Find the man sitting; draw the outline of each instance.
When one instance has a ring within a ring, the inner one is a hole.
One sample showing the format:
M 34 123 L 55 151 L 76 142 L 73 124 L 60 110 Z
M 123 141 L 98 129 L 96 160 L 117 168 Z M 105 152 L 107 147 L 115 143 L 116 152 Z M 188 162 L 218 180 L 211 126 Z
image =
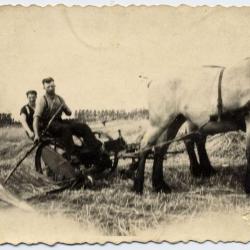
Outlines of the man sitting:
M 33 140 L 34 139 L 33 126 L 33 117 L 36 104 L 37 92 L 34 90 L 30 90 L 26 92 L 27 100 L 28 98 L 28 103 L 21 108 L 20 113 L 20 120 L 23 127 L 25 131 L 29 138 Z
M 33 124 L 35 137 L 34 142 L 39 141 L 40 132 L 41 128 L 44 128 L 62 104 L 62 110 L 54 119 L 49 128 L 49 131 L 53 136 L 61 138 L 65 146 L 67 159 L 70 160 L 73 150 L 74 144 L 72 136 L 73 135 L 79 136 L 83 138 L 85 143 L 89 149 L 99 153 L 101 149 L 101 142 L 98 141 L 87 124 L 80 123 L 75 121 L 63 120 L 61 117 L 63 111 L 69 117 L 72 113 L 62 97 L 55 93 L 55 86 L 53 78 L 49 77 L 42 80 L 43 87 L 45 91 L 45 95 L 41 98 L 37 104 L 35 111 Z

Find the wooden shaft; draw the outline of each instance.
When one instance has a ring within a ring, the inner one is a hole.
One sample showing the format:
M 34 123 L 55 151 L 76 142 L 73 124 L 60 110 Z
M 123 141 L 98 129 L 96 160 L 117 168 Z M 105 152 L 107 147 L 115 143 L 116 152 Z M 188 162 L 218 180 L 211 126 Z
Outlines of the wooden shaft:
M 18 162 L 16 165 L 10 172 L 7 176 L 4 181 L 4 184 L 6 184 L 9 179 L 20 165 L 27 157 L 29 155 L 33 152 L 33 150 L 41 143 L 37 143 L 33 145 L 26 153 Z M 48 130 L 52 122 L 61 110 L 63 106 L 64 105 L 60 105 L 60 107 L 58 109 L 52 117 L 48 123 L 44 131 L 42 132 L 41 137 L 45 135 L 45 134 Z

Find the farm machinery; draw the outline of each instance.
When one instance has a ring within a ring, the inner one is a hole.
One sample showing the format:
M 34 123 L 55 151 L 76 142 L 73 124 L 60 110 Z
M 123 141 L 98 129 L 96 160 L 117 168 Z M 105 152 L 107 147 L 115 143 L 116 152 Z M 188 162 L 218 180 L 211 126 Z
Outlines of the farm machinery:
M 37 145 L 33 145 L 10 172 L 5 179 L 4 184 L 7 183 L 12 175 L 28 155 L 35 150 L 34 165 L 34 169 L 39 177 L 41 175 L 45 176 L 48 180 L 57 185 L 59 185 L 59 191 L 65 189 L 92 188 L 95 184 L 95 180 L 112 175 L 116 170 L 118 165 L 119 159 L 130 159 L 131 161 L 128 168 L 124 169 L 119 172 L 122 177 L 132 178 L 137 168 L 140 152 L 140 143 L 132 143 L 128 144 L 122 135 L 121 131 L 118 129 L 118 137 L 115 139 L 107 133 L 100 131 L 93 131 L 94 134 L 101 143 L 101 151 L 96 152 L 88 148 L 88 146 L 84 143 L 84 139 L 73 135 L 74 149 L 72 154 L 73 160 L 69 161 L 66 156 L 66 151 L 65 146 L 60 139 L 52 136 L 46 131 L 43 135 L 41 140 Z M 153 148 L 148 156 L 149 159 L 153 159 Z M 171 151 L 170 154 L 182 153 L 179 151 Z
M 9 172 L 6 177 L 3 184 L 7 184 L 7 183 L 13 174 L 25 159 L 35 150 L 34 165 L 34 169 L 37 173 L 38 177 L 42 175 L 52 183 L 60 186 L 64 189 L 69 188 L 80 188 L 93 186 L 95 179 L 102 178 L 103 173 L 105 172 L 105 176 L 112 174 L 117 167 L 119 159 L 119 153 L 127 149 L 128 146 L 121 134 L 121 130 L 118 130 L 118 138 L 114 139 L 108 134 L 102 131 L 96 131 L 92 132 L 100 143 L 100 149 L 96 150 L 90 149 L 85 143 L 83 138 L 73 135 L 74 146 L 71 154 L 71 158 L 69 161 L 66 152 L 66 146 L 61 138 L 52 136 L 49 132 L 49 127 L 54 118 L 57 114 L 55 113 L 41 135 L 39 142 L 33 144 L 32 146 Z
M 120 174 L 125 177 L 132 177 L 137 168 L 140 152 L 140 143 L 132 143 L 128 144 L 122 135 L 121 131 L 118 129 L 118 138 L 114 139 L 107 133 L 100 131 L 95 131 L 93 132 L 97 138 L 102 144 L 100 152 L 96 152 L 88 148 L 85 144 L 83 138 L 73 136 L 74 142 L 74 147 L 73 154 L 74 160 L 70 162 L 65 157 L 66 150 L 62 143 L 58 139 L 51 137 L 45 138 L 39 145 L 36 151 L 35 158 L 35 169 L 39 174 L 43 174 L 45 175 L 54 181 L 64 183 L 69 182 L 71 188 L 76 188 L 84 186 L 89 187 L 93 185 L 95 178 L 100 178 L 111 175 L 117 168 L 119 159 L 130 159 L 131 161 L 128 168 L 120 171 Z M 153 159 L 154 155 L 154 150 L 152 149 L 148 156 L 148 159 Z M 181 153 L 184 151 L 170 151 L 169 154 L 174 154 Z
M 85 144 L 83 138 L 74 136 L 74 149 L 72 155 L 74 160 L 68 161 L 66 158 L 66 154 L 65 146 L 56 138 L 49 137 L 44 139 L 37 148 L 35 156 L 35 170 L 40 174 L 45 175 L 54 181 L 63 183 L 67 182 L 71 183 L 71 187 L 79 187 L 93 185 L 93 178 L 97 176 L 101 176 L 104 171 L 110 173 L 114 172 L 118 164 L 119 156 L 119 152 L 126 149 L 127 144 L 121 135 L 120 130 L 118 139 L 114 139 L 106 133 L 99 131 L 94 131 L 95 136 L 102 142 L 101 151 L 96 152 L 88 148 Z
M 105 172 L 105 176 L 111 175 L 116 170 L 119 159 L 133 159 L 128 169 L 121 171 L 121 174 L 131 178 L 138 165 L 140 153 L 140 143 L 134 143 L 128 144 L 123 137 L 120 130 L 118 130 L 118 138 L 114 139 L 108 134 L 102 131 L 94 131 L 93 133 L 100 142 L 101 146 L 101 150 L 96 151 L 92 150 L 84 143 L 84 138 L 73 136 L 74 142 L 74 146 L 72 154 L 73 158 L 69 161 L 66 156 L 66 147 L 60 138 L 53 137 L 49 132 L 48 133 L 50 125 L 57 113 L 55 113 L 41 135 L 41 140 L 37 143 L 35 143 L 17 163 L 15 167 L 11 170 L 5 179 L 4 183 L 5 185 L 12 175 L 25 159 L 35 150 L 35 170 L 38 175 L 43 175 L 54 183 L 62 187 L 60 190 L 70 188 L 75 188 L 90 187 L 94 185 L 95 179 L 102 178 Z M 148 158 L 154 158 L 154 149 L 151 148 Z M 181 153 L 179 152 L 167 152 L 170 153 Z M 61 112 L 59 108 L 57 112 Z M 182 140 L 183 138 L 178 139 Z
M 73 135 L 74 146 L 70 156 L 72 157 L 69 161 L 66 152 L 66 146 L 63 142 L 62 138 L 52 136 L 49 132 L 49 128 L 52 122 L 60 111 L 60 107 L 48 123 L 46 127 L 43 131 L 38 142 L 34 143 L 32 146 L 16 164 L 14 168 L 12 168 L 4 180 L 4 184 L 6 184 L 17 169 L 26 158 L 35 150 L 35 155 L 34 164 L 36 173 L 41 176 L 41 175 L 46 176 L 47 179 L 58 185 L 62 184 L 63 187 L 70 188 L 79 188 L 93 185 L 93 179 L 97 176 L 101 176 L 104 171 L 111 173 L 116 169 L 118 162 L 118 156 L 119 152 L 126 149 L 127 145 L 121 134 L 120 130 L 118 131 L 119 137 L 114 139 L 106 133 L 101 131 L 93 131 L 94 134 L 100 142 L 100 149 L 96 150 L 91 149 L 84 143 L 84 139 Z

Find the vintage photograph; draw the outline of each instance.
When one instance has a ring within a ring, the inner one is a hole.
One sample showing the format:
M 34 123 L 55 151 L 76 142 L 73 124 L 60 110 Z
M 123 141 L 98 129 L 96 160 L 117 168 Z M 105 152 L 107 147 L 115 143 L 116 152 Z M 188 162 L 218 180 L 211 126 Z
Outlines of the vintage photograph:
M 53 244 L 57 242 L 70 244 L 85 243 L 166 241 L 171 243 L 194 241 L 250 242 L 250 7 L 221 7 L 157 6 L 67 7 L 63 5 L 41 7 L 37 6 L 24 7 L 20 6 L 0 6 L 0 63 L 1 67 L 0 88 L 0 244 L 39 243 Z

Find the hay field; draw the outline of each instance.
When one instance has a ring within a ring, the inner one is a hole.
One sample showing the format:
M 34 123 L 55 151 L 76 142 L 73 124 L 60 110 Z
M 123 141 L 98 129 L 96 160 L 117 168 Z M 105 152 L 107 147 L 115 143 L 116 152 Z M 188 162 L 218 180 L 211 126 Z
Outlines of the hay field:
M 112 236 L 119 236 L 117 241 L 131 238 L 143 240 L 149 239 L 157 241 L 164 239 L 173 242 L 183 240 L 235 240 L 235 236 L 240 240 L 245 241 L 250 240 L 250 198 L 245 195 L 243 188 L 243 182 L 245 170 L 245 139 L 242 133 L 229 133 L 225 135 L 218 135 L 208 139 L 207 148 L 212 163 L 218 173 L 209 179 L 195 179 L 189 174 L 188 159 L 187 154 L 170 155 L 168 161 L 164 163 L 164 172 L 165 178 L 172 189 L 172 194 L 158 194 L 152 192 L 151 181 L 151 171 L 152 161 L 148 160 L 146 166 L 144 196 L 137 195 L 130 191 L 134 181 L 127 179 L 123 179 L 116 173 L 102 180 L 100 187 L 93 190 L 67 190 L 58 194 L 54 194 L 38 199 L 32 200 L 31 204 L 39 214 L 53 217 L 58 214 L 79 225 L 84 227 L 84 232 L 96 230 L 98 236 L 103 237 L 107 240 Z M 31 145 L 21 129 L 17 128 L 6 128 L 0 130 L 0 176 L 1 182 L 7 172 Z M 34 173 L 34 154 L 27 159 L 13 176 L 6 188 L 23 199 L 38 193 L 46 187 L 48 190 L 53 187 L 42 178 L 38 178 Z M 108 123 L 104 129 L 98 124 L 92 124 L 93 129 L 101 128 L 117 138 L 117 130 L 121 128 L 124 138 L 129 142 L 133 142 L 136 138 L 147 127 L 147 121 L 117 121 Z M 118 168 L 119 170 L 127 167 L 131 160 L 120 160 Z M 175 149 L 180 149 L 184 147 L 183 142 L 170 146 Z M 82 240 L 87 237 L 85 233 Z

